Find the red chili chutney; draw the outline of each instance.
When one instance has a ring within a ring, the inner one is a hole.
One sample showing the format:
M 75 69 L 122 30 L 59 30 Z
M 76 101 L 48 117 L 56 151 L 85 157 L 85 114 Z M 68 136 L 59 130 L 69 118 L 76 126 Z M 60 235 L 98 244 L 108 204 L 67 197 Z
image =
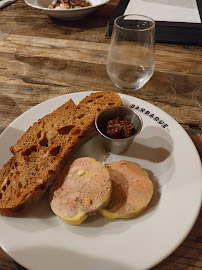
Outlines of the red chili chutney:
M 106 127 L 105 132 L 104 132 L 106 136 L 107 136 L 114 139 L 122 139 L 127 138 L 133 135 L 135 132 L 134 126 L 128 121 L 126 120 L 120 120 L 118 116 L 116 119 L 109 120 Z

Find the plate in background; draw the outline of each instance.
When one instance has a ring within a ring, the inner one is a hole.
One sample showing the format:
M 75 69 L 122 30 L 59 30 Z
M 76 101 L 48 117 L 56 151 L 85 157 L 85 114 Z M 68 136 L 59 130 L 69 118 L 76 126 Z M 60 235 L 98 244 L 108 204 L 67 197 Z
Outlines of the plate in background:
M 70 9 L 52 9 L 48 8 L 48 4 L 49 6 L 52 2 L 52 0 L 25 0 L 25 3 L 30 6 L 44 11 L 47 15 L 53 17 L 57 19 L 66 20 L 75 20 L 80 19 L 88 15 L 93 12 L 98 8 L 110 1 L 111 0 L 90 0 L 92 6 L 80 8 Z

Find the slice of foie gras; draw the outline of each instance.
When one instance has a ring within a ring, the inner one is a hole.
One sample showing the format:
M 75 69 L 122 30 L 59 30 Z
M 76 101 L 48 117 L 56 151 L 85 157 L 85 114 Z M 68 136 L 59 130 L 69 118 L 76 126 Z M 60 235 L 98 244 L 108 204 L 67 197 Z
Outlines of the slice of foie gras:
M 110 174 L 111 179 L 112 183 L 112 192 L 111 199 L 109 203 L 105 208 L 100 210 L 99 213 L 105 217 L 110 219 L 123 218 L 130 218 L 135 217 L 144 211 L 148 205 L 152 197 L 153 193 L 153 183 L 149 178 L 147 172 L 143 170 L 139 164 L 129 161 L 122 160 L 120 161 L 115 161 L 107 164 L 106 166 Z
M 68 166 L 66 166 L 54 184 L 50 191 L 50 205 L 53 212 L 65 222 L 71 224 L 77 225 L 80 224 L 90 215 L 96 214 L 101 208 L 106 206 L 109 203 L 111 195 L 111 190 L 112 186 L 109 173 L 105 166 L 98 161 L 92 158 L 88 157 L 83 157 L 75 160 Z

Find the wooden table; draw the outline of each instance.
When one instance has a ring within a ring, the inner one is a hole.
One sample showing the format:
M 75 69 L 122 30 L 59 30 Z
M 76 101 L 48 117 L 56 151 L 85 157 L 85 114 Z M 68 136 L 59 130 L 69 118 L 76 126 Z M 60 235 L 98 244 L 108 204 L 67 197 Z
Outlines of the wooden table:
M 0 11 L 0 27 L 6 28 L 11 31 L 11 35 L 6 39 L 0 42 L 0 133 L 17 117 L 30 108 L 43 101 L 64 94 L 88 90 L 93 91 L 111 90 L 121 93 L 113 84 L 106 73 L 106 59 L 110 40 L 105 36 L 107 29 L 107 22 L 118 2 L 117 0 L 112 1 L 104 6 L 88 17 L 79 21 L 70 21 L 62 22 L 51 19 L 42 12 L 27 6 L 22 0 L 18 0 L 15 4 L 8 6 Z M 192 92 L 199 84 L 202 79 L 202 51 L 201 47 L 166 44 L 156 44 L 156 65 L 155 72 L 151 80 L 140 90 L 133 92 L 128 92 L 129 95 L 143 99 L 157 106 L 166 112 L 179 122 L 190 136 L 196 146 L 201 158 L 202 156 L 202 145 L 199 141 L 199 136 L 202 132 L 200 126 L 199 118 L 202 110 L 192 101 Z M 201 232 L 202 224 L 202 216 L 200 215 L 189 235 L 175 252 L 153 269 L 197 270 L 202 268 L 202 236 Z M 11 259 L 4 251 L 0 249 L 0 269 L 18 270 L 23 268 Z

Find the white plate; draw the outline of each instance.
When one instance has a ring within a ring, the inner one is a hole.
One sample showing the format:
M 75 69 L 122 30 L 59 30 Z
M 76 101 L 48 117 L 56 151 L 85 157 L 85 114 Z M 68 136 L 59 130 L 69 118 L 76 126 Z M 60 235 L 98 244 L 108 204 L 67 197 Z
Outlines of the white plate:
M 80 19 L 88 15 L 94 11 L 99 7 L 100 7 L 110 1 L 111 0 L 90 0 L 92 6 L 74 9 L 52 9 L 48 8 L 48 5 L 52 3 L 52 0 L 25 0 L 25 3 L 30 6 L 34 8 L 40 9 L 42 10 L 48 15 L 55 18 L 65 20 L 73 20 Z
M 18 218 L 0 217 L 0 245 L 10 256 L 26 268 L 34 270 L 126 270 L 148 269 L 157 264 L 173 252 L 184 240 L 194 224 L 200 210 L 202 194 L 202 176 L 200 159 L 196 149 L 190 138 L 180 125 L 170 116 L 158 108 L 145 101 L 125 95 L 120 95 L 125 105 L 132 106 L 140 113 L 143 119 L 143 131 L 138 134 L 129 150 L 120 156 L 108 153 L 103 147 L 98 136 L 91 140 L 76 153 L 75 158 L 79 156 L 91 156 L 102 162 L 124 159 L 137 162 L 148 171 L 155 187 L 154 194 L 150 206 L 143 215 L 135 219 L 110 221 L 99 216 L 88 218 L 83 224 L 76 226 L 65 224 L 51 212 L 46 195 L 28 217 Z M 0 147 L 1 151 L 0 168 L 11 156 L 9 149 L 31 124 L 71 98 L 77 103 L 91 92 L 81 92 L 57 97 L 39 104 L 23 114 L 7 127 L 0 137 Z

